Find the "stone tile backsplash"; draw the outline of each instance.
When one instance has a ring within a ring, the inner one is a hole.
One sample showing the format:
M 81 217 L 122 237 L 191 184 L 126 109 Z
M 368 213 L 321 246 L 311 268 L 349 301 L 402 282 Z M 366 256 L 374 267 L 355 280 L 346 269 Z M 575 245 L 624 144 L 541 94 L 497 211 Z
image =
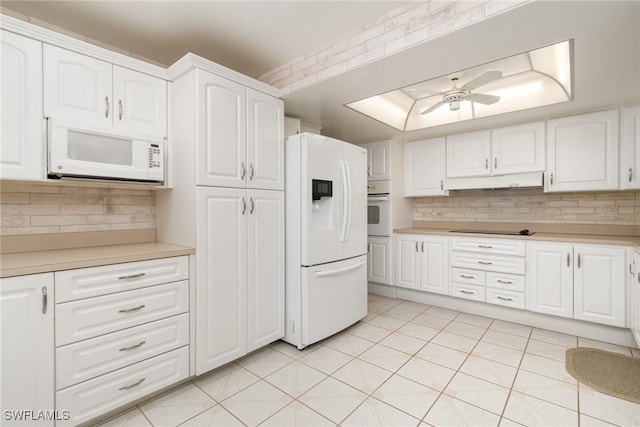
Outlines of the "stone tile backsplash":
M 640 191 L 585 192 L 573 193 L 544 193 L 541 188 L 529 189 L 509 189 L 452 191 L 448 197 L 428 197 L 414 198 L 414 221 L 442 221 L 548 223 L 627 225 L 640 225 Z
M 153 190 L 115 189 L 84 187 L 70 187 L 54 185 L 2 182 L 0 186 L 0 235 L 9 235 L 78 232 L 155 228 L 155 196 Z

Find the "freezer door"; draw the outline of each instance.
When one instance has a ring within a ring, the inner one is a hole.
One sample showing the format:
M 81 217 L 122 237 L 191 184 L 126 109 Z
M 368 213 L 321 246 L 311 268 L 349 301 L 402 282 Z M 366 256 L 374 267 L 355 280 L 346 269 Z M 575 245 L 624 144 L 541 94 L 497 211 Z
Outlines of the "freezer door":
M 345 201 L 347 214 L 346 223 L 346 232 L 343 239 L 344 243 L 344 258 L 348 258 L 364 254 L 366 254 L 368 225 L 367 222 L 367 150 L 361 147 L 346 143 L 344 145 L 344 163 L 346 171 L 348 192 Z
M 343 245 L 341 241 L 341 235 L 343 228 L 344 211 L 343 152 L 343 142 L 318 135 L 306 133 L 301 136 L 301 265 L 307 266 L 330 262 L 343 259 Z M 320 180 L 331 183 L 333 194 L 329 197 L 322 197 L 318 200 L 313 200 L 312 180 Z
M 313 267 L 302 268 L 302 317 L 301 321 L 302 333 L 302 345 L 307 346 L 334 334 L 346 328 L 366 316 L 367 312 L 367 259 L 364 255 L 359 257 Z

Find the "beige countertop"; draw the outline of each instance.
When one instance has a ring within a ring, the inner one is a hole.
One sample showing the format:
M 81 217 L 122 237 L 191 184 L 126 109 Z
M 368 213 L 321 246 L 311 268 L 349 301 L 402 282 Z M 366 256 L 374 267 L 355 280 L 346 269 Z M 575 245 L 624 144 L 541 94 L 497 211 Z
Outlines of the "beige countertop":
M 415 227 L 411 228 L 394 229 L 394 233 L 417 234 L 444 235 L 455 237 L 476 237 L 502 239 L 516 239 L 526 241 L 546 241 L 569 242 L 634 246 L 640 249 L 640 236 L 635 236 L 591 234 L 535 232 L 532 236 L 510 235 L 505 235 L 479 232 L 477 233 L 452 232 L 448 229 Z M 460 229 L 465 229 L 461 226 Z
M 156 242 L 146 242 L 144 243 L 135 243 L 88 247 L 46 250 L 0 254 L 0 277 L 8 277 L 57 271 L 122 263 L 194 254 L 196 250 L 192 248 Z

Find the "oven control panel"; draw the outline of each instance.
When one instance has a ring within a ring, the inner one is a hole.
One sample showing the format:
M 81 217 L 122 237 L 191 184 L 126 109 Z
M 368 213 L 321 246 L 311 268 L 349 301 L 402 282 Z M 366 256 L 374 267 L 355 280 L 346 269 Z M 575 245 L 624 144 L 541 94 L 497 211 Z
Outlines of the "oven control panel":
M 367 186 L 367 190 L 368 194 L 386 194 L 390 193 L 390 181 L 386 180 L 388 181 L 377 181 L 369 182 Z

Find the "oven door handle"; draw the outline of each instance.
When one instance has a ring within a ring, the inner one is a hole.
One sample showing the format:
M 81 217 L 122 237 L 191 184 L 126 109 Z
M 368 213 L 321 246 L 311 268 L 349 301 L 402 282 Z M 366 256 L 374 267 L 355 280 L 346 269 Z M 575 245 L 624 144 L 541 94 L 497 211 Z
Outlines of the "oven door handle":
M 367 202 L 385 201 L 389 201 L 389 196 L 373 196 L 375 197 L 369 196 L 367 200 L 369 201 Z

